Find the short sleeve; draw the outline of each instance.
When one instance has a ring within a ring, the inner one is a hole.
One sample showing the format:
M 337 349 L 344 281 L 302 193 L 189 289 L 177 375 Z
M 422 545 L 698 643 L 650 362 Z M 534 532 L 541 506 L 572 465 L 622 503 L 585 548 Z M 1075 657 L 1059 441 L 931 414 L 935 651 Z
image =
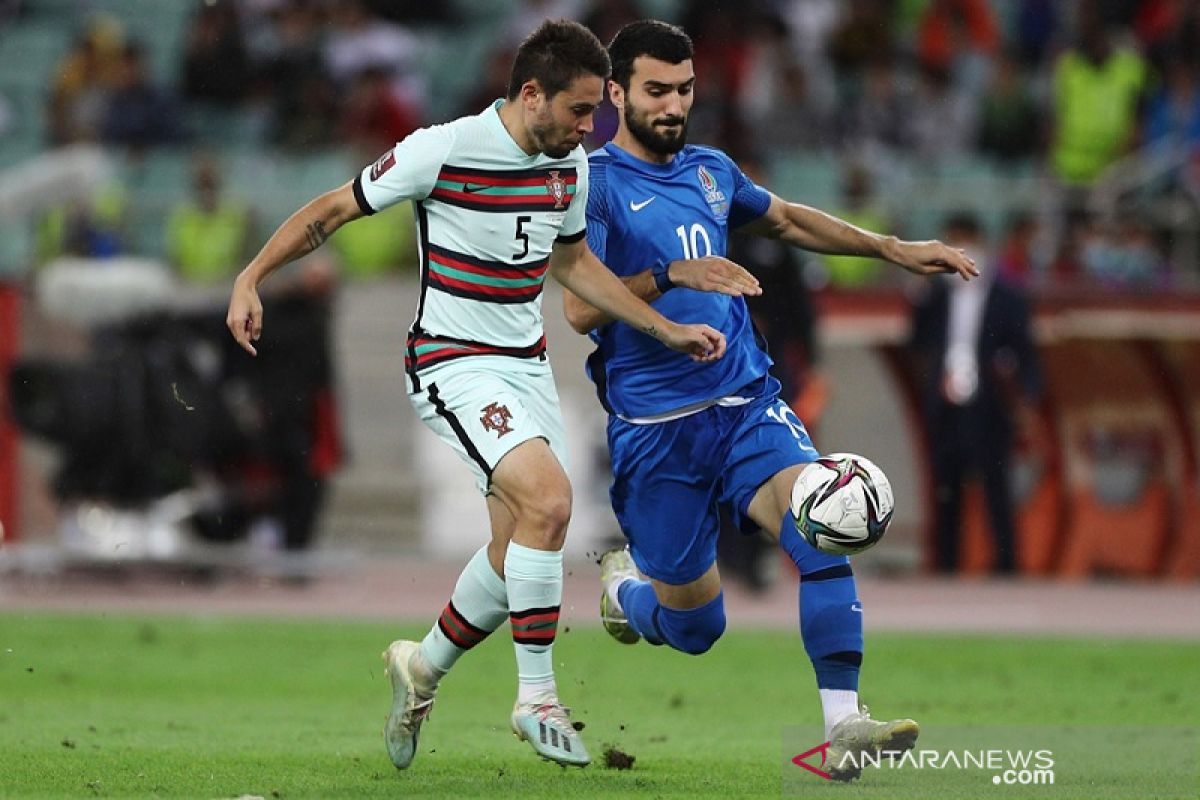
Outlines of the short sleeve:
M 602 164 L 593 164 L 589 173 L 589 194 L 586 211 L 587 223 L 587 245 L 600 261 L 605 262 L 609 223 L 609 213 L 606 184 L 606 170 Z
M 450 151 L 454 138 L 453 130 L 447 124 L 416 130 L 355 177 L 353 185 L 354 196 L 363 213 L 369 215 L 402 201 L 424 199 L 432 192 L 439 173 Z
M 735 162 L 729 160 L 734 182 L 734 191 L 729 218 L 729 227 L 734 229 L 750 223 L 767 213 L 771 202 L 771 196 L 769 192 L 757 184 L 742 172 Z
M 589 194 L 589 166 L 587 157 L 583 153 L 582 148 L 578 148 L 578 164 L 576 168 L 576 190 L 562 223 L 557 241 L 567 243 L 575 242 L 583 238 L 586 232 L 586 217 Z

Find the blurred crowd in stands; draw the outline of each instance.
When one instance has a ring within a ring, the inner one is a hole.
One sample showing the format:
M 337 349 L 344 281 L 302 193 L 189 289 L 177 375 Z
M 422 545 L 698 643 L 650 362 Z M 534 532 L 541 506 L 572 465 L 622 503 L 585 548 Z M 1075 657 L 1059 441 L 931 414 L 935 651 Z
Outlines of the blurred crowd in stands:
M 1200 196 L 1200 86 L 1200 0 L 676 0 L 517 0 L 511 3 L 428 3 L 369 0 L 208 0 L 194 4 L 172 77 L 148 70 L 145 44 L 126 34 L 116 17 L 96 16 L 82 24 L 78 39 L 49 79 L 47 145 L 96 140 L 136 152 L 197 141 L 189 123 L 209 110 L 236 114 L 253 145 L 298 153 L 342 147 L 364 164 L 417 127 L 475 111 L 504 93 L 513 46 L 544 17 L 580 18 L 605 41 L 629 20 L 656 13 L 683 25 L 695 40 L 699 89 L 689 137 L 769 164 L 800 154 L 841 163 L 841 205 L 830 210 L 872 230 L 912 235 L 896 221 L 908 199 L 879 195 L 874 187 L 896 159 L 923 166 L 969 163 L 1003 175 L 1045 175 L 1061 195 L 1058 214 L 1014 212 L 991 230 L 1000 252 L 997 264 L 1010 278 L 1029 283 L 1031 276 L 1120 287 L 1160 287 L 1172 280 L 1170 233 L 1160 216 L 1087 212 L 1086 194 L 1096 181 L 1130 152 L 1162 153 L 1169 166 L 1158 185 L 1183 197 Z M 440 84 L 434 71 L 455 68 L 456 31 L 478 25 L 486 13 L 491 44 L 450 106 L 431 94 Z M 819 267 L 817 282 L 849 287 L 872 285 L 891 272 L 857 259 L 829 259 Z M 605 105 L 589 146 L 599 146 L 615 131 L 615 111 Z M 27 1 L 6 0 L 1 17 L 19 17 Z

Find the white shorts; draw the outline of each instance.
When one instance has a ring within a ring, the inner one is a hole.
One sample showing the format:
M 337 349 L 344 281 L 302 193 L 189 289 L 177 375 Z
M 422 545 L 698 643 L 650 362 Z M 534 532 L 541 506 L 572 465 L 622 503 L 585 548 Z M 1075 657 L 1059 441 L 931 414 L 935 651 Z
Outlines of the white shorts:
M 503 457 L 516 446 L 534 438 L 544 438 L 565 471 L 567 467 L 566 437 L 549 360 L 515 358 L 504 356 L 471 356 L 422 371 L 420 375 L 421 391 L 413 392 L 409 382 L 409 397 L 422 422 L 453 448 L 472 471 L 481 494 L 490 494 L 492 472 Z

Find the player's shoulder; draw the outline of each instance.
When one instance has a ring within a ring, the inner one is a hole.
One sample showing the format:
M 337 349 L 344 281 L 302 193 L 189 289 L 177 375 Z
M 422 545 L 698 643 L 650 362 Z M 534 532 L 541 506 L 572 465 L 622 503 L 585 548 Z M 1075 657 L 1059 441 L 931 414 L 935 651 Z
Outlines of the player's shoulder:
M 736 169 L 736 163 L 725 151 L 713 146 L 698 144 L 688 144 L 681 151 L 679 155 L 682 159 L 682 163 L 689 165 L 717 166 L 723 169 Z

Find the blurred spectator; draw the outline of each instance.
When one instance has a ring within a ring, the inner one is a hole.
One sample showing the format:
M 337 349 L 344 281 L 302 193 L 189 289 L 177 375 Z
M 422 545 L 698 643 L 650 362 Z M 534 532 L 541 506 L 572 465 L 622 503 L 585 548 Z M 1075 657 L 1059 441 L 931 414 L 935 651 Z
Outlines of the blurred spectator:
M 970 152 L 977 136 L 978 108 L 974 95 L 953 85 L 948 69 L 926 66 L 921 69 L 915 99 L 917 112 L 912 115 L 911 123 L 912 137 L 912 154 L 919 159 L 931 162 L 962 157 Z
M 344 99 L 338 122 L 338 137 L 354 148 L 360 159 L 372 158 L 406 137 L 418 127 L 420 122 L 413 109 L 400 102 L 391 91 L 387 74 L 381 67 L 367 67 L 354 79 Z
M 842 177 L 843 206 L 830 212 L 835 216 L 871 232 L 885 234 L 890 233 L 891 227 L 886 214 L 880 206 L 875 196 L 872 176 L 866 168 L 857 162 L 847 162 Z M 828 272 L 829 285 L 839 288 L 858 288 L 879 282 L 885 265 L 879 260 L 862 256 L 822 255 L 822 260 Z
M 1078 44 L 1060 57 L 1054 68 L 1054 137 L 1051 154 L 1052 169 L 1060 179 L 1071 185 L 1089 185 L 1107 167 L 1127 152 L 1134 143 L 1139 102 L 1147 82 L 1147 65 L 1139 54 L 1128 48 L 1114 46 L 1099 14 L 1091 2 L 1084 0 L 1079 7 Z
M 1168 62 L 1177 57 L 1195 57 L 1200 47 L 1200 4 L 1193 0 L 1143 0 L 1137 4 L 1137 11 L 1134 20 L 1134 29 L 1143 52 L 1151 63 L 1160 71 L 1164 71 Z
M 37 221 L 35 228 L 37 263 L 43 264 L 65 255 L 104 259 L 124 253 L 127 236 L 129 204 L 128 193 L 122 185 L 112 182 L 99 187 L 87 197 L 52 207 Z
M 87 28 L 55 70 L 48 112 L 49 139 L 51 144 L 60 145 L 78 141 L 93 141 L 98 139 L 106 115 L 109 98 L 119 79 L 122 69 L 123 27 L 117 19 L 107 16 L 97 16 L 90 21 Z
M 705 89 L 705 102 L 694 106 L 689 116 L 689 140 L 737 150 L 746 149 L 743 139 L 746 133 L 737 108 L 737 100 L 744 86 L 748 63 L 748 49 L 746 37 L 747 14 L 731 6 L 691 0 L 683 12 L 683 26 L 692 37 L 695 48 L 693 60 L 695 73 L 702 78 Z
M 219 167 L 210 157 L 200 157 L 194 162 L 192 180 L 192 198 L 172 210 L 168 219 L 166 239 L 169 260 L 183 279 L 196 284 L 215 284 L 230 278 L 240 270 L 250 254 L 249 246 L 253 233 L 252 213 L 241 203 L 223 196 Z
M 1034 280 L 1037 269 L 1035 250 L 1038 231 L 1036 218 L 1032 214 L 1019 213 L 1014 215 L 1008 220 L 996 263 L 996 268 L 1000 278 L 1015 286 L 1028 287 Z
M 1006 53 L 998 59 L 988 88 L 981 100 L 978 142 L 980 152 L 1000 161 L 1013 161 L 1029 159 L 1037 155 L 1042 124 L 1040 112 L 1023 74 L 1020 62 Z
M 910 84 L 900 76 L 891 58 L 881 56 L 872 60 L 867 69 L 857 96 L 844 104 L 838 129 L 844 150 L 872 156 L 882 160 L 895 156 L 911 147 L 914 139 L 915 116 L 920 112 L 915 103 L 914 93 Z
M 250 66 L 236 7 L 231 0 L 218 0 L 200 5 L 186 36 L 183 66 L 182 93 L 186 99 L 222 105 L 235 105 L 243 98 L 250 80 Z
M 1010 575 L 1016 568 L 1011 460 L 1015 426 L 1030 426 L 1040 390 L 1040 375 L 1032 338 L 1029 303 L 1024 295 L 988 268 L 990 260 L 978 220 L 969 215 L 957 215 L 947 222 L 942 239 L 948 244 L 962 248 L 984 268 L 980 277 L 967 282 L 956 278 L 935 279 L 913 313 L 910 345 L 918 367 L 935 488 L 937 571 L 949 574 L 957 568 L 961 525 L 961 500 L 965 481 L 974 478 L 982 482 L 996 554 L 996 571 Z
M 622 26 L 643 17 L 635 0 L 593 0 L 590 10 L 582 17 L 583 24 L 593 31 L 601 41 L 607 45 Z
M 1165 277 L 1165 263 L 1157 248 L 1150 228 L 1135 216 L 1127 215 L 1116 221 L 1105 223 L 1094 221 L 1083 229 L 1078 256 L 1082 276 L 1094 283 L 1112 289 L 1126 289 L 1147 288 L 1160 285 Z
M 991 60 L 999 46 L 999 31 L 994 12 L 986 0 L 931 0 L 920 19 L 917 35 L 917 60 L 922 68 L 952 76 L 954 84 L 967 91 L 978 91 L 985 85 Z
M 1028 66 L 1036 68 L 1041 66 L 1046 60 L 1052 48 L 1058 31 L 1060 4 L 1053 0 L 1020 0 L 1015 20 L 1015 29 L 1013 33 L 1013 41 L 1023 63 Z
M 368 68 L 380 71 L 385 77 L 396 102 L 405 105 L 414 117 L 420 119 L 427 100 L 427 80 L 421 64 L 422 45 L 417 36 L 406 27 L 373 17 L 359 0 L 340 0 L 331 6 L 330 29 L 325 38 L 323 49 L 327 73 L 339 90 L 344 91 Z
M 1151 147 L 1174 148 L 1196 150 L 1200 145 L 1200 60 L 1200 52 L 1172 58 L 1167 65 L 1164 83 L 1148 104 L 1144 130 L 1145 143 Z
M 147 72 L 143 50 L 140 44 L 131 42 L 125 46 L 116 85 L 109 99 L 103 124 L 102 139 L 107 144 L 122 145 L 137 149 L 180 142 L 184 137 L 180 107 L 173 95 L 152 83 Z
M 508 49 L 513 49 L 540 25 L 546 19 L 579 19 L 585 7 L 585 0 L 517 0 L 503 31 L 503 41 L 497 44 Z M 606 45 L 608 40 L 603 40 Z
M 318 20 L 314 9 L 304 2 L 290 2 L 276 12 L 277 26 L 272 30 L 276 38 L 270 41 L 265 35 L 259 42 L 263 80 L 269 88 L 272 106 L 269 139 L 273 143 L 286 148 L 320 147 L 331 143 L 337 110 L 336 92 L 326 72 L 320 48 Z
M 854 74 L 860 72 L 875 58 L 892 53 L 894 48 L 888 11 L 889 4 L 881 0 L 850 0 L 843 5 L 840 19 L 830 34 L 828 41 L 828 51 L 831 62 L 841 72 Z
M 476 84 L 476 88 L 466 99 L 461 110 L 462 114 L 478 114 L 493 103 L 496 99 L 507 96 L 509 75 L 510 75 L 514 50 L 507 47 L 498 47 L 492 51 L 488 57 L 481 78 Z M 605 94 L 605 103 L 609 103 Z
M 832 114 L 812 93 L 804 69 L 791 51 L 787 27 L 781 19 L 773 15 L 756 15 L 750 25 L 747 46 L 747 63 L 745 87 L 738 98 L 740 114 L 754 137 L 750 145 L 755 151 L 778 153 L 823 149 L 832 143 Z

